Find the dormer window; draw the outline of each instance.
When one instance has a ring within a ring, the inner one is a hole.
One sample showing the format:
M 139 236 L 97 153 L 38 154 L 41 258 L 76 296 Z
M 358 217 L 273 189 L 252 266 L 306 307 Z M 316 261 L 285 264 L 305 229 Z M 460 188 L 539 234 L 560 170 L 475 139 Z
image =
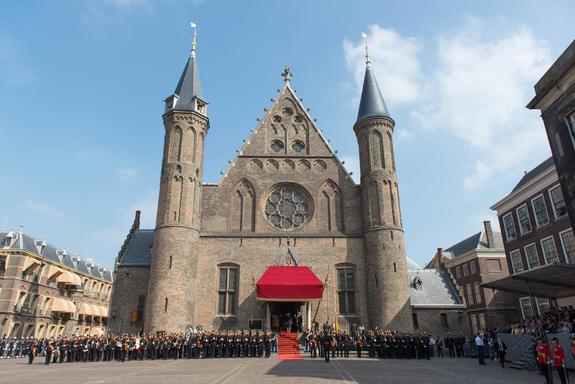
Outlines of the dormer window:
M 198 98 L 196 96 L 194 99 L 195 106 L 195 110 L 201 114 L 206 116 L 206 112 L 207 104 Z
M 15 239 L 17 239 L 17 235 L 18 236 L 15 232 L 11 231 L 7 233 L 5 237 L 3 246 L 6 248 L 7 248 L 11 247 Z
M 57 255 L 60 263 L 63 263 L 63 261 L 66 255 L 67 255 L 67 251 L 65 250 L 57 250 Z
M 35 245 L 37 249 L 38 254 L 42 255 L 43 250 L 46 246 L 47 245 L 45 241 L 37 240 L 35 241 Z

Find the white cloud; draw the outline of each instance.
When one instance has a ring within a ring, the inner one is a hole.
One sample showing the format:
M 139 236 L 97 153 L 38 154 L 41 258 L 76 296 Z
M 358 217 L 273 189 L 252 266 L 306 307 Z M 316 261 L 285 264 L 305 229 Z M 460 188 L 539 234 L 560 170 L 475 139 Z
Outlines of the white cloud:
M 34 213 L 49 217 L 58 218 L 62 218 L 66 216 L 64 212 L 51 206 L 48 204 L 39 202 L 32 200 L 28 200 L 21 204 L 22 207 Z
M 121 168 L 117 168 L 113 170 L 117 177 L 118 177 L 123 181 L 127 181 L 135 178 L 139 173 L 140 172 L 136 169 L 131 167 L 123 167 Z
M 455 34 L 439 38 L 438 45 L 439 70 L 431 80 L 429 100 L 416 114 L 422 124 L 430 128 L 445 131 L 464 141 L 478 152 L 478 158 L 471 174 L 464 178 L 463 183 L 467 189 L 477 189 L 494 177 L 522 164 L 533 158 L 540 158 L 549 151 L 542 122 L 538 113 L 526 110 L 525 106 L 533 94 L 533 85 L 549 66 L 549 44 L 534 37 L 532 31 L 526 27 L 522 27 L 497 39 L 486 40 L 483 36 L 487 26 L 476 20 L 470 20 L 465 29 Z
M 454 136 L 466 144 L 475 158 L 470 166 L 469 173 L 462 181 L 462 185 L 469 190 L 482 189 L 492 179 L 544 158 L 549 152 L 544 129 L 538 111 L 529 111 L 524 107 L 534 94 L 533 86 L 550 64 L 549 43 L 536 38 L 530 29 L 523 26 L 492 39 L 494 28 L 475 19 L 469 19 L 463 29 L 442 36 L 437 39 L 436 58 L 425 58 L 428 63 L 437 62 L 435 69 L 426 67 L 427 77 L 422 74 L 419 55 L 422 46 L 416 38 L 402 36 L 393 30 L 370 25 L 369 42 L 377 77 L 381 84 L 386 101 L 410 103 L 410 117 L 421 127 Z M 354 44 L 344 41 L 344 50 L 349 67 L 356 77 L 359 93 L 364 70 L 362 42 Z M 414 131 L 398 131 L 398 140 L 413 138 Z
M 421 95 L 421 70 L 418 55 L 423 46 L 417 38 L 403 36 L 394 30 L 383 28 L 378 25 L 370 25 L 367 39 L 373 70 L 380 84 L 382 92 L 388 106 L 396 104 L 417 101 Z M 363 41 L 350 42 L 346 39 L 343 44 L 347 64 L 349 69 L 354 75 L 358 88 L 358 98 L 363 81 L 365 69 L 365 50 Z

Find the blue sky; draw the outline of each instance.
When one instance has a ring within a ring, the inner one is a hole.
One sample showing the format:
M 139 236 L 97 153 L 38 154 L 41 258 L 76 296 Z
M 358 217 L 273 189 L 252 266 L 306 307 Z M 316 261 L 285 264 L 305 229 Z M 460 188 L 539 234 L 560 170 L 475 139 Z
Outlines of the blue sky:
M 533 84 L 575 37 L 575 3 L 568 1 L 492 1 L 472 2 L 450 1 L 317 1 L 103 0 L 6 1 L 0 2 L 0 135 L 4 163 L 0 193 L 0 226 L 13 229 L 23 225 L 26 232 L 110 267 L 130 227 L 134 209 L 143 209 L 143 227 L 153 227 L 156 206 L 163 136 L 162 101 L 174 89 L 189 53 L 191 39 L 190 20 L 198 23 L 198 57 L 204 95 L 210 103 L 211 128 L 206 143 L 205 182 L 217 182 L 238 149 L 281 86 L 280 72 L 287 63 L 294 73 L 292 84 L 350 170 L 357 174 L 357 144 L 352 129 L 356 117 L 363 64 L 360 32 L 367 32 L 375 71 L 391 114 L 396 121 L 395 146 L 408 256 L 422 265 L 432 257 L 437 247 L 446 247 L 482 229 L 482 220 L 496 216 L 488 207 L 508 193 L 524 172 L 545 159 L 550 153 L 539 114 L 524 107 L 533 95 Z

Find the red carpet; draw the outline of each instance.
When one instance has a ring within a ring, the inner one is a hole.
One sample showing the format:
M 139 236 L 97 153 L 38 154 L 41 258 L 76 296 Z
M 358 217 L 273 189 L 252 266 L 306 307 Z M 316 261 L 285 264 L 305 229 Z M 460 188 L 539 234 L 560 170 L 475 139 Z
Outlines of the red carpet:
M 278 355 L 280 360 L 302 360 L 302 358 L 298 341 L 299 338 L 298 333 L 294 332 L 292 333 L 280 332 L 278 339 Z

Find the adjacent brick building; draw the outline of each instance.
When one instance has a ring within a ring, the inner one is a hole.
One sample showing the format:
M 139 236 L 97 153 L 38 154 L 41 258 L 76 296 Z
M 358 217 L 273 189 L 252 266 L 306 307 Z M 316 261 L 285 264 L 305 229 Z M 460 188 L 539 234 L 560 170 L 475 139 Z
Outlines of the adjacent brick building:
M 509 272 L 512 274 L 554 263 L 575 263 L 575 240 L 558 175 L 552 158 L 549 158 L 525 174 L 509 194 L 490 208 L 496 210 L 503 233 L 503 239 Z M 525 319 L 544 312 L 550 305 L 549 299 L 522 297 L 520 300 L 521 314 Z
M 305 328 L 314 320 L 320 323 L 337 320 L 342 329 L 355 325 L 411 330 L 413 321 L 392 136 L 395 123 L 388 112 L 368 60 L 357 120 L 353 128 L 358 141 L 362 183 L 356 184 L 311 118 L 290 84 L 291 73 L 287 67 L 283 72 L 284 86 L 217 185 L 202 183 L 204 144 L 210 127 L 206 102 L 201 91 L 194 43 L 190 57 L 173 95 L 167 98 L 164 113 L 165 138 L 156 226 L 155 230 L 140 229 L 137 218 L 118 256 L 109 327 L 112 332 L 134 331 L 157 332 L 181 331 L 191 326 L 225 329 L 271 326 L 270 318 L 287 313 L 302 312 Z M 325 286 L 321 299 L 309 300 L 264 299 L 256 293 L 257 282 L 270 265 L 308 266 Z
M 112 271 L 97 265 L 83 260 L 77 256 L 69 254 L 65 249 L 57 247 L 21 231 L 0 231 L 0 333 L 1 337 L 19 338 L 28 337 L 47 338 L 77 335 L 100 335 L 106 332 L 108 313 L 108 305 L 112 288 Z
M 516 299 L 513 295 L 503 292 L 497 292 L 481 287 L 481 284 L 508 276 L 509 272 L 502 240 L 501 233 L 493 231 L 490 221 L 484 221 L 484 230 L 465 239 L 446 249 L 439 248 L 433 259 L 429 262 L 426 268 L 441 268 L 450 276 L 452 283 L 457 287 L 459 294 L 465 305 L 465 313 L 468 329 L 474 332 L 487 329 L 499 327 L 517 319 L 517 310 Z
M 535 85 L 536 96 L 526 107 L 541 110 L 541 116 L 544 122 L 557 173 L 565 200 L 565 205 L 570 217 L 571 227 L 575 229 L 575 42 L 574 40 L 543 76 Z

